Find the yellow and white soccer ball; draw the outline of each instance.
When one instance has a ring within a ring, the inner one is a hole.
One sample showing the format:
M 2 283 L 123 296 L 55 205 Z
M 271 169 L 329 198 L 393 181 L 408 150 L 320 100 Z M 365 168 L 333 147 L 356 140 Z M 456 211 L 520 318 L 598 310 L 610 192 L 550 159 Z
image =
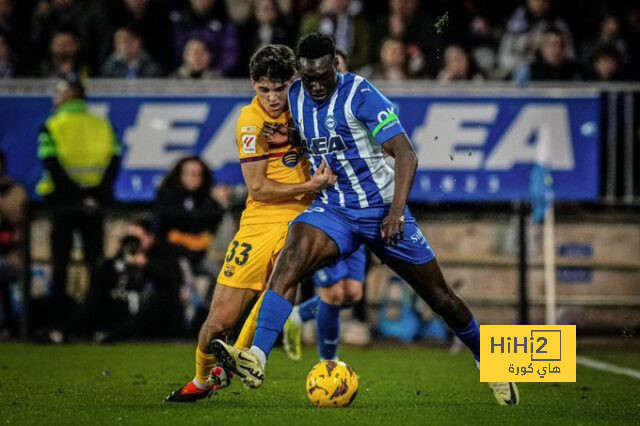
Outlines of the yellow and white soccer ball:
M 340 361 L 321 361 L 312 368 L 308 375 L 306 385 L 307 395 L 312 404 L 321 407 L 345 407 L 351 404 L 357 395 L 358 387 L 358 377 L 351 367 L 345 363 Z

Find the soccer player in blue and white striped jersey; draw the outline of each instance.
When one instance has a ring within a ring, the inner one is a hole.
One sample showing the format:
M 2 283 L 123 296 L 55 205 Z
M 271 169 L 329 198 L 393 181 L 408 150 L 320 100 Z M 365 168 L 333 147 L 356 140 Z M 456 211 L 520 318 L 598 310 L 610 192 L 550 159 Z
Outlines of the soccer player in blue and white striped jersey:
M 263 381 L 266 360 L 291 311 L 298 284 L 305 275 L 348 256 L 363 243 L 401 277 L 441 316 L 471 351 L 477 364 L 480 360 L 479 326 L 466 304 L 446 283 L 432 250 L 406 204 L 417 166 L 417 159 L 407 135 L 400 122 L 396 107 L 370 83 L 359 75 L 338 73 L 334 41 L 330 37 L 313 32 L 298 43 L 297 62 L 300 79 L 294 82 L 289 89 L 289 104 L 292 117 L 312 166 L 312 173 L 326 163 L 337 177 L 335 185 L 322 191 L 307 210 L 298 216 L 291 224 L 285 246 L 274 269 L 258 315 L 258 323 L 252 347 L 246 350 L 238 350 L 219 340 L 214 341 L 212 347 L 217 359 L 227 368 L 236 373 L 248 387 L 259 387 Z M 515 383 L 489 383 L 495 397 L 500 405 L 516 405 L 520 401 Z M 395 161 L 395 171 L 383 160 L 383 148 Z

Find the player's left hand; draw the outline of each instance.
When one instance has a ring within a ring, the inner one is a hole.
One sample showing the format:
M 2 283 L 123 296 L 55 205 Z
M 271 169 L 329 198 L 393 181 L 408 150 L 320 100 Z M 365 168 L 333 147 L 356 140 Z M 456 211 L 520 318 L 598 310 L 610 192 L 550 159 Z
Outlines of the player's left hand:
M 381 236 L 388 244 L 392 245 L 396 245 L 400 237 L 401 239 L 404 228 L 404 212 L 396 213 L 390 211 L 388 215 L 383 219 L 381 226 Z

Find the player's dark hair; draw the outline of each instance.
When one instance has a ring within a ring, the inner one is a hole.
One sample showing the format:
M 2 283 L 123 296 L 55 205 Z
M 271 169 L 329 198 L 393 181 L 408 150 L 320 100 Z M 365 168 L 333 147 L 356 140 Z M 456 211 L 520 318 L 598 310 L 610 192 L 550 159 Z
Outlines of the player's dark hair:
M 268 45 L 258 50 L 251 58 L 249 66 L 250 76 L 253 81 L 259 81 L 266 78 L 271 81 L 284 82 L 289 81 L 295 74 L 296 70 L 295 59 L 295 55 L 291 48 L 287 46 L 278 44 Z
M 317 32 L 316 33 L 312 33 L 302 38 L 297 45 L 297 58 L 316 59 L 328 55 L 336 56 L 336 49 L 334 40 L 330 36 Z

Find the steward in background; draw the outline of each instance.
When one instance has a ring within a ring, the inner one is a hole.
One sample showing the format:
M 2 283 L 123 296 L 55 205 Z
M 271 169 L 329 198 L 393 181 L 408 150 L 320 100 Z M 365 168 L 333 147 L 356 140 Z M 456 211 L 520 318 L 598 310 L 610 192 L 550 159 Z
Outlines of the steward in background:
M 38 194 L 44 198 L 51 208 L 51 225 L 50 246 L 53 263 L 53 276 L 47 312 L 52 316 L 49 322 L 49 337 L 55 342 L 63 339 L 59 333 L 50 334 L 64 326 L 67 301 L 66 292 L 67 271 L 74 233 L 80 233 L 84 256 L 92 277 L 96 265 L 103 255 L 103 208 L 113 200 L 113 185 L 118 173 L 121 149 L 111 124 L 107 119 L 90 113 L 85 102 L 85 89 L 79 81 L 63 80 L 56 85 L 53 102 L 54 114 L 46 120 L 38 136 L 38 156 L 42 163 L 44 173 L 36 189 Z

